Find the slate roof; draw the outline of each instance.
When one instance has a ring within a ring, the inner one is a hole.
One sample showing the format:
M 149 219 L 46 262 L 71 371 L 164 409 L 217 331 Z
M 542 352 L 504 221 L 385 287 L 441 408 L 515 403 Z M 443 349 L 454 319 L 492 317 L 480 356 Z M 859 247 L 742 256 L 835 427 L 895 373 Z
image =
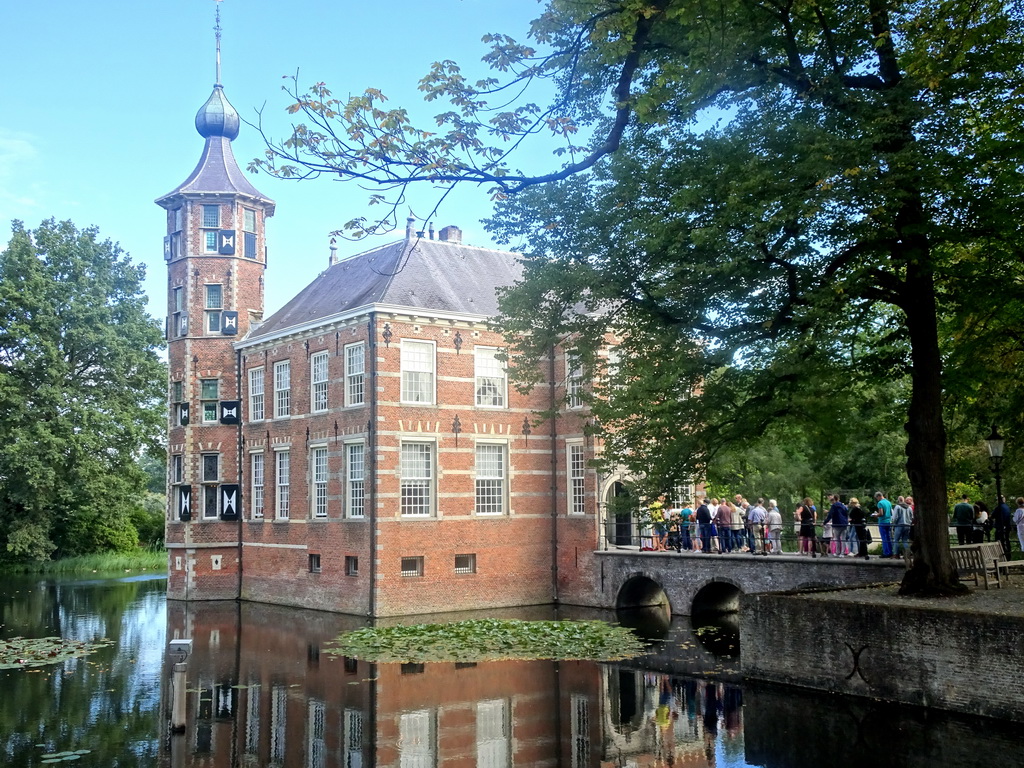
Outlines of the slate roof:
M 257 190 L 248 180 L 236 162 L 231 147 L 231 140 L 224 136 L 211 136 L 206 139 L 204 150 L 196 167 L 187 179 L 175 189 L 156 200 L 157 204 L 163 205 L 181 194 L 205 194 L 218 193 L 243 195 L 273 204 L 271 200 Z
M 414 238 L 394 242 L 356 255 L 332 265 L 245 338 L 247 344 L 293 328 L 307 327 L 370 304 L 385 304 L 405 308 L 490 318 L 498 313 L 496 290 L 519 280 L 523 271 L 518 254 L 475 247 L 447 241 Z

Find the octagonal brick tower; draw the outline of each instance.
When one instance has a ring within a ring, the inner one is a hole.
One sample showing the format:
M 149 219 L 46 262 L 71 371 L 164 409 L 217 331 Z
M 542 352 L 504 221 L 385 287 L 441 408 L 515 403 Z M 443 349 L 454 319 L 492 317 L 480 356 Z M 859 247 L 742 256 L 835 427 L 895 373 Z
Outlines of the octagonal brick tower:
M 245 177 L 232 154 L 231 142 L 239 134 L 240 120 L 220 84 L 218 54 L 218 77 L 212 93 L 195 117 L 195 127 L 206 143 L 196 168 L 183 183 L 155 201 L 168 212 L 163 254 L 168 266 L 167 327 L 169 369 L 168 498 L 166 539 L 169 555 L 168 597 L 183 599 L 235 598 L 238 594 L 240 563 L 239 520 L 242 504 L 240 467 L 240 380 L 234 343 L 263 317 L 263 274 L 266 267 L 265 221 L 274 213 L 275 203 L 257 190 Z

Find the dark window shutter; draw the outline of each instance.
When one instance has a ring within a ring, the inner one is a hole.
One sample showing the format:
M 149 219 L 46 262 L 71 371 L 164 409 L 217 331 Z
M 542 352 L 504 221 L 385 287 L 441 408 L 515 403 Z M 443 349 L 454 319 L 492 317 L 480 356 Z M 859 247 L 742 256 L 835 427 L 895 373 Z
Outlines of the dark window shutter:
M 222 255 L 233 255 L 235 252 L 235 230 L 220 230 L 218 233 L 218 253 Z
M 189 403 L 181 403 L 179 406 L 180 409 L 179 414 L 179 422 L 181 426 L 187 426 L 189 423 Z
M 236 484 L 224 484 L 220 486 L 221 500 L 221 520 L 236 520 L 239 518 L 241 502 L 240 495 L 240 486 Z
M 178 486 L 178 498 L 179 502 L 178 509 L 178 519 L 184 521 L 188 521 L 192 519 L 191 508 L 191 486 Z
M 238 311 L 223 311 L 221 314 L 221 334 L 230 336 L 237 335 L 238 331 Z
M 221 424 L 239 424 L 240 401 L 234 400 L 232 401 L 220 401 L 220 418 L 219 420 Z

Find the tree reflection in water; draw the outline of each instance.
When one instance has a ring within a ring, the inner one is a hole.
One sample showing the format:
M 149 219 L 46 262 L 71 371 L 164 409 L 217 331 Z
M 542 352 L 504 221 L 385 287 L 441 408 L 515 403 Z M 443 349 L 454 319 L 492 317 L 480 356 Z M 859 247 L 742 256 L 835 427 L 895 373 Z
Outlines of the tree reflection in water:
M 576 768 L 624 766 L 774 766 L 792 768 L 856 765 L 954 767 L 1017 764 L 1021 742 L 1015 727 L 884 705 L 878 702 L 742 683 L 737 655 L 726 631 L 736 627 L 721 621 L 714 634 L 698 631 L 687 618 L 633 617 L 650 644 L 650 654 L 624 663 L 517 661 L 482 663 L 373 664 L 320 652 L 339 632 L 365 625 L 363 618 L 235 602 L 165 604 L 160 582 L 62 585 L 0 592 L 0 637 L 82 632 L 99 627 L 119 644 L 95 663 L 68 663 L 38 675 L 19 670 L 0 674 L 0 762 L 7 768 L 35 766 L 46 751 L 87 749 L 78 766 L 165 766 L 169 768 L 276 766 L 283 768 L 428 768 L 457 762 L 485 767 L 560 765 Z M 187 718 L 183 732 L 170 734 L 170 663 L 164 654 L 165 640 L 176 637 L 193 638 L 195 648 L 187 663 Z M 552 618 L 550 608 L 501 612 L 502 617 Z M 590 610 L 561 610 L 565 618 L 612 618 Z M 743 653 L 771 653 L 771 648 L 743 649 Z

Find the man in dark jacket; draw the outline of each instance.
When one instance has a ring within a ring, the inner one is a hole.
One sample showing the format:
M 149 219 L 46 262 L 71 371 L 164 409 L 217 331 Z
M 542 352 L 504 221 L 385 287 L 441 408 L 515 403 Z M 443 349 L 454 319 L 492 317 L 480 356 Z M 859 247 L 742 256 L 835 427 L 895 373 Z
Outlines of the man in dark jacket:
M 956 529 L 959 545 L 963 545 L 971 543 L 971 537 L 974 525 L 975 514 L 973 505 L 970 502 L 969 495 L 962 496 L 962 501 L 954 507 L 952 518 L 952 522 Z
M 702 552 L 706 553 L 710 553 L 711 549 L 712 527 L 711 523 L 712 517 L 705 497 L 702 501 L 696 512 L 699 534 L 701 540 Z
M 834 494 L 829 497 L 832 502 L 825 519 L 826 524 L 831 523 L 832 529 L 833 554 L 842 557 L 847 553 L 847 531 L 849 522 L 847 506 L 841 502 L 838 494 Z
M 993 523 L 996 540 L 1001 543 L 1007 560 L 1011 559 L 1010 531 L 1015 527 L 1012 522 L 1012 514 L 1010 509 L 1003 496 L 999 496 L 997 500 L 997 504 L 992 514 Z

